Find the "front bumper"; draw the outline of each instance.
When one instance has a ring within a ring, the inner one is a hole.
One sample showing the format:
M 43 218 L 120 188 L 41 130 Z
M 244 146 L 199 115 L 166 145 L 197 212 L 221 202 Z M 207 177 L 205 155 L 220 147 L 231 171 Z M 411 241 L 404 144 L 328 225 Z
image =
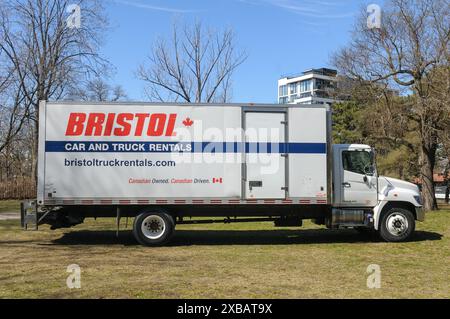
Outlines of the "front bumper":
M 417 220 L 423 222 L 425 219 L 425 212 L 422 207 L 415 207 L 416 217 Z

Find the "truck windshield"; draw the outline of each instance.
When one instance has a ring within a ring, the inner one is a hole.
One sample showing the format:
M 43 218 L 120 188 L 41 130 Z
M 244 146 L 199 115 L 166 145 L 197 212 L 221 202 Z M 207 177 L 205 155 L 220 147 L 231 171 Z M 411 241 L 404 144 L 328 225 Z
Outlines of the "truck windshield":
M 343 166 L 344 170 L 345 170 L 360 174 L 365 175 L 373 176 L 375 172 L 375 169 L 373 152 L 364 150 L 362 151 L 354 150 L 349 151 L 342 151 L 342 158 Z

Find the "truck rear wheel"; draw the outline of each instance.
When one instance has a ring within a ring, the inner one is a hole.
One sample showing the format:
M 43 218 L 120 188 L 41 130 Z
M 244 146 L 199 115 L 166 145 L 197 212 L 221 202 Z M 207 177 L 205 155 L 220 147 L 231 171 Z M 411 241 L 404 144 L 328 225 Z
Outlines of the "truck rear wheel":
M 135 218 L 133 228 L 133 234 L 136 240 L 141 244 L 147 246 L 158 246 L 166 244 L 170 240 L 172 236 L 174 231 L 175 225 L 173 218 L 168 214 L 164 212 L 156 211 L 151 211 L 149 212 L 144 212 L 140 214 Z
M 380 237 L 384 240 L 388 242 L 398 242 L 405 241 L 411 236 L 415 229 L 415 219 L 413 213 L 406 209 L 393 207 L 387 211 L 387 212 L 383 214 L 380 225 L 379 230 Z

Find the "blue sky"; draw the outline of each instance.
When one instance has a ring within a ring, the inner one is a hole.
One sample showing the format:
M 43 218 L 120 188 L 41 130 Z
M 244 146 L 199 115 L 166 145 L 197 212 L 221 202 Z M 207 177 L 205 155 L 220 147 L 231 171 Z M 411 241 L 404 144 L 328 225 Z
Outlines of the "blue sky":
M 250 102 L 275 103 L 277 96 L 277 80 L 281 75 L 301 72 L 306 69 L 328 66 L 331 54 L 338 48 L 344 46 L 348 41 L 355 18 L 368 2 L 359 0 L 172 0 L 105 0 L 105 6 L 110 22 L 111 28 L 101 52 L 117 68 L 111 83 L 122 85 L 132 100 L 145 100 L 144 83 L 135 77 L 135 71 L 149 53 L 153 41 L 158 37 L 169 37 L 173 21 L 185 23 L 200 21 L 206 26 L 220 30 L 231 27 L 236 35 L 238 47 L 246 51 L 248 58 L 238 69 L 233 78 L 233 102 Z

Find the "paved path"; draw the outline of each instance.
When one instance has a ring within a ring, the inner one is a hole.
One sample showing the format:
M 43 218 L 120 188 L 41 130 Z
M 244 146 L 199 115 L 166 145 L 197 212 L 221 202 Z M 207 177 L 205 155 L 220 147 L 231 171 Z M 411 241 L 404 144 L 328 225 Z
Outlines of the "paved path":
M 20 213 L 18 212 L 1 212 L 0 215 L 0 221 L 5 220 L 15 220 L 20 219 Z

